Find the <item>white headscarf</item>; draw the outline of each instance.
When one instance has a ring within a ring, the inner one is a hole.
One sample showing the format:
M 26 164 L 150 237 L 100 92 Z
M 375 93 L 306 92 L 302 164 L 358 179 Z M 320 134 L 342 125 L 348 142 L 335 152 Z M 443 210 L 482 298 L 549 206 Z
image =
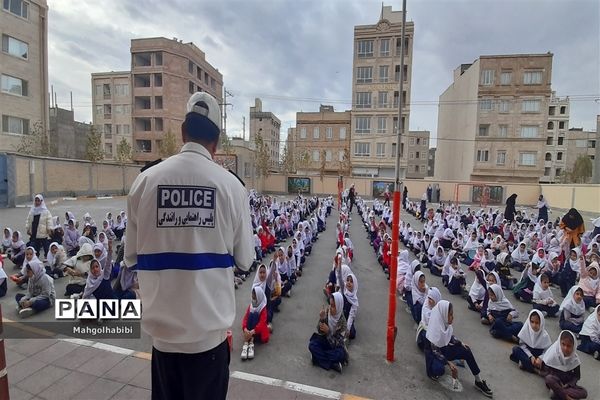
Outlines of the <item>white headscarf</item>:
M 541 285 L 544 274 L 540 274 L 536 280 L 533 291 L 533 299 L 538 300 L 545 300 L 549 298 L 553 298 L 553 295 L 549 285 L 545 291 Z
M 597 291 L 600 281 L 600 270 L 597 262 L 595 261 L 594 261 L 587 267 L 588 275 L 585 281 L 588 286 L 595 291 Z M 589 273 L 590 269 L 595 269 L 596 271 L 596 278 L 592 278 L 592 277 Z
M 267 268 L 265 264 L 261 264 L 257 269 L 254 278 L 252 286 L 253 288 L 258 287 L 260 287 L 263 292 L 265 291 L 269 273 L 269 269 Z M 264 281 L 261 281 L 259 277 L 259 272 L 261 268 L 265 268 L 266 276 Z
M 358 286 L 358 282 L 356 277 L 352 272 L 348 273 L 344 279 L 344 284 L 346 281 L 346 279 L 349 275 L 352 279 L 353 285 L 353 290 L 351 291 L 348 290 L 347 285 L 344 285 L 344 295 L 347 300 L 353 305 L 358 307 L 359 306 L 357 294 Z
M 545 320 L 543 315 L 541 311 L 535 309 L 531 310 L 525 323 L 518 334 L 519 339 L 524 343 L 531 348 L 536 349 L 547 349 L 552 343 L 551 339 L 545 329 Z M 533 314 L 537 314 L 540 320 L 540 327 L 538 332 L 534 331 L 531 326 L 530 319 Z
M 27 267 L 30 267 L 33 273 L 33 278 L 29 280 L 28 286 L 36 282 L 45 275 L 45 269 L 42 262 L 38 258 L 34 248 L 30 246 L 26 248 L 33 250 L 33 258 L 29 261 L 24 262 L 22 271 L 23 275 L 26 275 Z
M 95 258 L 90 263 L 90 270 L 87 276 L 86 280 L 86 284 L 84 289 L 83 298 L 86 299 L 90 298 L 92 295 L 98 288 L 104 279 L 104 272 L 103 263 Z M 94 276 L 91 272 L 91 266 L 94 261 L 98 262 L 100 267 L 100 272 L 98 276 Z
M 250 308 L 250 312 L 255 313 L 260 313 L 265 307 L 267 303 L 266 297 L 264 292 L 260 285 L 256 286 L 255 286 L 251 289 L 254 291 L 257 301 L 257 306 L 255 307 L 251 302 Z
M 428 291 L 428 287 L 425 283 L 425 288 L 423 292 L 419 291 L 418 284 L 420 277 L 425 276 L 422 271 L 416 271 L 413 276 L 411 289 L 413 305 L 418 302 L 422 304 L 425 304 Z
M 575 334 L 567 330 L 563 330 L 559 335 L 558 339 L 547 349 L 542 358 L 544 364 L 552 368 L 565 372 L 571 371 L 581 364 L 576 350 L 577 341 Z M 561 337 L 564 334 L 571 335 L 574 345 L 572 354 L 568 357 L 563 354 L 560 343 Z
M 598 313 L 600 309 L 600 304 L 594 310 L 587 318 L 584 323 L 580 335 L 584 335 L 592 338 L 596 338 L 600 337 L 600 322 L 598 318 Z
M 335 292 L 333 295 L 334 301 L 335 303 L 336 313 L 334 314 L 331 313 L 331 309 L 329 309 L 328 318 L 328 322 L 330 333 L 333 334 L 337 327 L 338 322 L 340 318 L 343 314 L 343 295 L 339 292 Z
M 442 299 L 440 291 L 435 287 L 430 287 L 428 291 L 427 297 L 424 303 L 422 308 L 421 319 L 421 324 L 426 330 L 429 323 L 431 314 L 433 308 L 430 307 L 428 299 L 431 299 L 435 302 L 434 307 Z
M 572 286 L 567 295 L 564 299 L 560 306 L 559 311 L 561 311 L 564 309 L 568 310 L 571 314 L 579 316 L 585 314 L 585 303 L 582 299 L 579 303 L 575 302 L 574 298 L 575 290 L 579 289 L 583 290 L 579 285 Z
M 44 199 L 42 194 L 37 194 L 34 198 L 34 202 L 36 200 L 35 199 L 39 199 L 41 202 L 40 206 L 35 206 L 35 204 L 31 207 L 30 211 L 34 216 L 36 215 L 40 215 L 43 211 L 47 210 L 47 208 L 45 204 Z
M 398 274 L 403 274 L 405 275 L 410 273 L 409 254 L 408 250 L 402 250 L 399 255 L 398 258 Z
M 496 296 L 496 301 L 492 301 L 490 297 L 488 304 L 488 311 L 497 311 L 514 310 L 514 307 L 506 297 L 501 287 L 497 284 L 492 284 L 490 288 Z
M 426 337 L 431 343 L 437 347 L 446 347 L 452 338 L 453 330 L 452 325 L 448 323 L 448 316 L 451 303 L 446 300 L 440 300 L 431 311 Z

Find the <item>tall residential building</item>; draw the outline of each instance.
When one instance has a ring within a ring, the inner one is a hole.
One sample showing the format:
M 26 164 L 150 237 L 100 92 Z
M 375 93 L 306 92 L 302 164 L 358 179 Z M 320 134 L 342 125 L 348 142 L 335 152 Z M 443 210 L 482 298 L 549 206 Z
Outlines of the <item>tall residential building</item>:
M 96 128 L 96 133 L 101 133 L 103 142 L 103 147 L 106 159 L 112 159 L 116 158 L 117 152 L 117 147 L 123 138 L 131 145 L 133 145 L 131 109 L 132 100 L 131 89 L 131 73 L 128 71 L 120 71 L 116 72 L 92 73 L 92 91 L 93 123 Z
M 297 169 L 299 173 L 308 174 L 317 174 L 323 166 L 325 173 L 337 174 L 344 170 L 344 166 L 349 164 L 350 131 L 351 111 L 336 112 L 333 106 L 321 105 L 318 112 L 297 112 L 296 117 L 296 136 L 294 146 L 294 152 Z
M 542 54 L 503 55 L 482 56 L 471 64 L 463 64 L 454 71 L 454 81 L 439 98 L 438 127 L 437 131 L 440 142 L 436 151 L 435 174 L 436 180 L 515 182 L 537 183 L 544 172 L 544 160 L 549 104 L 551 96 L 552 53 Z
M 430 131 L 409 131 L 407 136 L 408 144 L 407 148 L 408 154 L 408 161 L 406 174 L 406 178 L 413 179 L 425 178 L 428 174 L 428 163 L 429 149 Z
M 271 169 L 275 170 L 279 170 L 280 140 L 280 133 L 281 121 L 271 112 L 262 110 L 262 101 L 256 97 L 254 106 L 250 107 L 250 121 L 249 125 L 250 135 L 250 142 L 255 144 L 255 138 L 259 134 L 263 141 L 268 147 Z
M 47 133 L 49 120 L 48 87 L 48 57 L 47 16 L 48 8 L 46 0 L 3 0 L 0 12 L 0 31 L 2 42 L 2 52 L 0 52 L 0 112 L 1 116 L 0 143 L 0 151 L 14 151 L 16 146 L 21 142 L 22 135 L 30 134 L 36 125 Z
M 566 153 L 568 145 L 566 134 L 569 128 L 569 116 L 570 106 L 568 97 L 564 98 L 557 97 L 553 91 L 548 108 L 548 120 L 546 134 L 546 145 L 544 157 L 544 171 L 543 176 L 539 178 L 541 183 L 553 183 L 560 182 L 562 173 L 566 170 Z
M 394 177 L 397 148 L 397 142 L 399 87 L 402 16 L 403 11 L 392 11 L 392 6 L 383 6 L 379 21 L 373 25 L 360 25 L 354 27 L 354 46 L 352 91 L 353 100 L 351 124 L 351 150 L 352 174 L 357 176 Z M 402 96 L 403 108 L 402 123 L 406 134 L 409 126 L 413 39 L 414 35 L 414 22 L 407 22 L 405 30 L 405 56 L 403 68 L 404 83 Z M 401 178 L 406 176 L 407 162 L 403 144 L 407 142 L 403 136 L 400 148 L 401 159 L 400 170 Z
M 588 156 L 592 162 L 592 171 L 593 171 L 597 162 L 596 157 L 596 149 L 599 145 L 597 138 L 597 132 L 591 131 L 585 131 L 581 128 L 572 128 L 568 130 L 566 141 L 567 142 L 566 151 L 566 171 L 572 172 L 576 161 L 581 156 Z
M 181 144 L 181 125 L 185 116 L 186 105 L 190 95 L 197 91 L 205 91 L 214 96 L 222 104 L 223 80 L 222 74 L 206 61 L 205 53 L 192 43 L 185 43 L 181 40 L 156 37 L 131 40 L 131 71 L 92 74 L 92 81 L 94 96 L 94 125 L 101 126 L 104 137 L 105 151 L 112 149 L 114 155 L 120 138 L 131 136 L 133 151 L 133 160 L 137 162 L 146 162 L 159 158 L 161 141 L 169 131 L 175 138 L 178 144 Z

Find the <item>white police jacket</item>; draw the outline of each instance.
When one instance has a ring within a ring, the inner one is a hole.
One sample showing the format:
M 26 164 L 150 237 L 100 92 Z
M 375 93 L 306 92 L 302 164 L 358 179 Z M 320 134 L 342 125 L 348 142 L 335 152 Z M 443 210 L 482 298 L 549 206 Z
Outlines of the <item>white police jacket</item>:
M 235 302 L 232 266 L 236 265 L 246 271 L 254 260 L 254 244 L 247 191 L 235 176 L 214 162 L 204 146 L 191 142 L 185 144 L 180 153 L 141 173 L 134 182 L 128 195 L 127 210 L 128 219 L 125 258 L 127 265 L 137 268 L 142 304 L 142 327 L 153 339 L 153 346 L 162 352 L 198 353 L 212 349 L 226 339 L 226 330 L 232 326 L 235 316 Z

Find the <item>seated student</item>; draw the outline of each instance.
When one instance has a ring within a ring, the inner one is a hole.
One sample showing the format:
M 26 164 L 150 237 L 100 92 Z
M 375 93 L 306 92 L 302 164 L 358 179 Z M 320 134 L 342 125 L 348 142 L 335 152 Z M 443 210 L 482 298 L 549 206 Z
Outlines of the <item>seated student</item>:
M 33 263 L 42 262 L 38 258 L 36 254 L 35 247 L 30 246 L 25 249 L 25 256 L 23 264 L 19 273 L 11 275 L 9 278 L 14 282 L 15 282 L 20 289 L 25 289 L 28 281 L 27 266 L 28 263 Z
M 4 297 L 5 296 L 7 291 L 8 285 L 7 286 L 8 277 L 5 271 L 4 270 L 4 264 L 2 255 L 0 255 L 0 297 Z
M 533 296 L 533 308 L 542 312 L 546 316 L 555 318 L 559 310 L 559 306 L 554 299 L 550 286 L 550 279 L 548 273 L 542 273 L 537 279 L 534 287 Z
M 348 328 L 347 332 L 348 338 L 352 340 L 356 337 L 355 320 L 359 306 L 358 297 L 357 298 L 358 282 L 356 276 L 352 273 L 348 273 L 345 277 L 345 284 L 342 292 L 344 303 L 343 310 L 344 308 L 344 316 L 346 319 Z
M 518 339 L 517 335 L 523 326 L 523 323 L 512 320 L 518 316 L 517 311 L 506 297 L 501 287 L 497 284 L 493 284 L 488 289 L 489 300 L 487 308 L 488 318 L 491 324 L 490 333 L 494 338 L 512 341 L 518 343 Z
M 511 262 L 510 255 L 506 252 L 502 252 L 497 255 L 496 260 L 496 269 L 500 277 L 502 289 L 512 290 L 517 280 L 513 276 L 510 269 Z
M 600 304 L 600 287 L 599 268 L 598 263 L 594 261 L 586 268 L 582 266 L 580 269 L 580 278 L 578 284 L 582 289 L 584 294 L 583 299 L 587 309 L 591 309 L 595 308 L 597 304 Z
M 66 287 L 64 296 L 69 297 L 75 294 L 79 294 L 83 292 L 86 285 L 86 278 L 90 268 L 90 264 L 94 256 L 92 246 L 86 243 L 81 248 L 77 253 L 77 254 L 64 262 L 63 272 L 70 277 L 69 282 Z
M 574 333 L 579 333 L 583 326 L 585 315 L 585 304 L 583 300 L 583 290 L 578 286 L 573 286 L 569 291 L 560 306 L 559 311 L 560 314 L 559 325 L 562 330 L 568 330 Z
M 112 260 L 112 246 L 109 246 L 110 250 L 106 257 L 106 261 L 104 264 L 96 258 L 91 261 L 82 298 L 87 299 L 94 298 L 99 300 L 102 299 L 115 299 L 116 297 L 112 288 L 111 282 Z
M 452 360 L 462 359 L 466 361 L 472 374 L 475 376 L 475 387 L 479 390 L 486 396 L 491 398 L 493 394 L 492 390 L 488 387 L 486 382 L 480 378 L 480 370 L 470 348 L 453 336 L 453 310 L 452 303 L 445 300 L 441 300 L 433 307 L 427 328 L 425 345 L 426 367 L 427 374 L 431 379 L 436 380 L 444 374 L 446 364 L 449 367 L 454 381 L 454 387 L 458 389 L 458 369 Z
M 18 231 L 14 231 L 12 235 L 11 247 L 10 249 L 9 260 L 14 264 L 15 268 L 21 268 L 25 259 L 26 246 L 24 242 L 21 238 L 21 233 Z
M 420 323 L 422 311 L 422 308 L 426 300 L 428 292 L 428 287 L 426 283 L 426 277 L 422 271 L 416 271 L 413 276 L 412 280 L 411 291 L 411 297 L 412 301 L 411 310 L 412 316 L 414 321 L 418 324 Z
M 125 232 L 126 228 L 125 222 L 120 214 L 118 214 L 116 218 L 116 221 L 112 229 L 116 237 L 116 239 L 120 241 Z
M 415 258 L 410 264 L 408 271 L 405 276 L 404 287 L 405 296 L 404 297 L 411 310 L 413 303 L 412 296 L 412 290 L 413 278 L 415 273 L 420 270 L 420 262 Z
M 485 262 L 485 258 L 486 256 L 484 246 L 481 244 L 477 246 L 476 252 L 473 258 L 473 262 L 469 265 L 469 270 L 473 270 L 477 268 L 482 268 L 482 264 Z
M 587 318 L 585 321 L 579 336 L 581 343 L 577 348 L 578 350 L 592 355 L 595 359 L 600 360 L 600 304 L 594 310 Z
M 577 277 L 580 271 L 581 264 L 580 249 L 576 247 L 571 249 L 569 253 L 569 258 L 566 260 L 560 273 L 559 282 L 560 287 L 562 296 L 565 297 L 570 288 L 575 285 Z
M 139 285 L 137 275 L 137 270 L 133 270 L 126 265 L 124 261 L 121 261 L 118 275 L 115 283 L 113 287 L 113 291 L 117 299 L 135 299 L 139 297 L 137 292 L 139 289 Z
M 270 336 L 270 332 L 267 324 L 267 302 L 265 294 L 260 286 L 252 287 L 251 299 L 251 303 L 248 307 L 242 321 L 242 330 L 244 338 L 244 343 L 242 347 L 241 360 L 254 359 L 254 340 L 264 343 L 268 342 Z
M 409 261 L 409 254 L 408 250 L 401 250 L 398 256 L 397 265 L 397 293 L 401 296 L 403 301 L 407 301 L 405 293 L 406 284 L 407 276 L 410 272 L 411 267 Z
M 36 257 L 25 264 L 25 267 L 28 279 L 27 294 L 18 293 L 15 297 L 17 303 L 18 313 L 21 318 L 26 318 L 34 314 L 50 308 L 54 304 L 55 294 L 53 279 L 45 273 L 44 267 L 41 261 Z
M 422 351 L 424 350 L 425 341 L 426 337 L 426 333 L 430 318 L 433 307 L 442 299 L 440 291 L 435 287 L 429 287 L 427 297 L 422 309 L 421 320 L 419 324 L 417 329 L 416 340 L 418 348 Z
M 548 262 L 544 271 L 549 277 L 552 284 L 560 285 L 560 274 L 561 262 L 558 253 L 550 252 L 548 256 Z
M 285 251 L 283 247 L 278 247 L 280 248 L 276 251 L 274 259 L 276 268 L 280 278 L 282 287 L 281 288 L 281 295 L 283 296 L 290 297 L 291 295 L 292 282 L 291 279 L 291 272 L 289 269 L 288 259 L 286 255 Z
M 490 325 L 491 323 L 488 317 L 489 293 L 487 289 L 488 288 L 495 284 L 500 286 L 500 277 L 496 271 L 491 271 L 485 275 L 486 283 L 486 287 L 484 299 L 481 305 L 480 311 L 481 323 L 485 325 Z
M 451 269 L 451 260 L 456 256 L 457 252 L 456 250 L 450 250 L 446 258 L 443 266 L 441 275 L 442 277 L 442 282 L 444 286 L 448 286 L 447 285 L 449 281 Z
M 481 312 L 483 305 L 485 298 L 486 300 L 487 284 L 486 277 L 483 270 L 480 268 L 476 268 L 474 272 L 475 274 L 475 278 L 471 286 L 468 294 L 467 299 L 469 305 L 468 308 L 473 311 L 477 312 Z
M 577 381 L 581 379 L 580 362 L 574 346 L 577 342 L 574 332 L 563 330 L 556 341 L 547 349 L 542 358 L 544 364 L 545 382 L 546 386 L 552 393 L 552 398 L 561 399 L 582 399 L 587 398 L 587 392 L 585 388 L 577 385 Z
M 512 268 L 519 272 L 523 271 L 530 261 L 530 256 L 527 250 L 525 241 L 521 241 L 518 246 L 511 254 L 511 258 L 512 262 L 511 267 Z
M 51 276 L 55 279 L 61 278 L 64 276 L 63 271 L 63 264 L 66 260 L 66 255 L 63 248 L 56 242 L 51 243 L 49 248 L 49 252 L 46 258 L 47 265 L 45 268 L 47 274 Z
M 450 270 L 449 279 L 447 287 L 450 293 L 454 295 L 462 294 L 464 290 L 466 285 L 466 281 L 465 277 L 464 272 L 459 265 L 459 260 L 454 256 L 450 261 Z
M 79 249 L 79 241 L 80 235 L 75 225 L 75 219 L 69 219 L 67 227 L 64 233 L 64 247 L 66 252 L 69 257 L 71 257 L 75 255 Z
M 432 275 L 437 276 L 442 276 L 442 272 L 447 257 L 444 250 L 443 246 L 438 246 L 436 251 L 433 257 L 428 261 L 427 265 L 430 270 Z
M 539 274 L 540 270 L 538 264 L 533 263 L 529 263 L 525 269 L 522 273 L 521 278 L 518 284 L 514 286 L 513 291 L 516 298 L 526 303 L 531 303 L 533 298 L 533 290 Z
M 481 262 L 481 266 L 486 273 L 491 271 L 495 271 L 497 266 L 495 261 L 495 257 L 492 250 L 490 249 L 486 249 L 485 252 L 485 257 Z
M 343 295 L 339 292 L 335 292 L 329 299 L 329 307 L 321 309 L 316 333 L 314 333 L 310 339 L 308 348 L 311 353 L 313 365 L 317 365 L 326 370 L 333 369 L 341 374 L 342 370 L 342 364 L 348 363 L 348 354 L 345 343 L 347 327 L 346 319 L 343 314 Z
M 3 235 L 0 247 L 0 254 L 7 254 L 7 253 L 11 247 L 12 237 L 12 231 L 9 227 L 5 227 L 3 231 Z
M 529 315 L 526 322 L 523 326 L 518 334 L 519 341 L 519 345 L 512 348 L 510 360 L 518 364 L 521 369 L 529 372 L 541 374 L 541 370 L 543 366 L 542 355 L 552 343 L 550 337 L 545 329 L 545 319 L 543 315 L 540 311 L 534 309 L 530 311 Z

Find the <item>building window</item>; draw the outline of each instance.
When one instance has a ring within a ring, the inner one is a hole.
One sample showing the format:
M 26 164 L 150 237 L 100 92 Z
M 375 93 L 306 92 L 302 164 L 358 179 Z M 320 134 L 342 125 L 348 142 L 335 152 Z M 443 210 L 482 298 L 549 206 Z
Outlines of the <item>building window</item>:
M 129 94 L 129 84 L 115 84 L 115 92 L 116 96 L 128 96 Z
M 13 14 L 26 19 L 28 18 L 28 9 L 29 3 L 21 0 L 3 0 L 3 8 Z
M 508 135 L 508 125 L 499 125 L 498 130 L 498 136 L 501 137 L 507 137 Z
M 331 127 L 326 127 L 326 138 L 331 139 L 333 138 L 333 128 Z
M 392 143 L 391 150 L 391 156 L 392 158 L 396 158 L 397 156 L 397 145 L 396 143 Z
M 499 112 L 502 113 L 506 113 L 510 112 L 510 101 L 508 100 L 500 100 L 499 103 Z
M 538 137 L 538 127 L 536 126 L 521 126 L 521 137 L 524 138 L 534 138 Z
M 376 153 L 377 157 L 385 157 L 385 150 L 386 144 L 384 143 L 377 143 L 376 148 Z
M 502 71 L 501 74 L 501 85 L 510 85 L 512 80 L 512 72 L 510 71 Z
M 380 39 L 380 56 L 382 57 L 391 55 L 390 54 L 390 39 Z
M 551 168 L 549 167 L 545 167 L 544 170 L 544 176 L 550 176 L 551 170 Z
M 419 172 L 419 165 L 414 165 L 414 172 Z
M 401 38 L 396 38 L 396 49 L 395 51 L 397 56 L 399 56 L 401 51 Z M 405 38 L 404 45 L 404 52 L 405 56 L 408 55 L 409 42 L 409 38 Z
M 2 51 L 13 56 L 27 60 L 28 56 L 28 43 L 24 42 L 10 36 L 3 34 L 2 37 Z
M 371 93 L 369 92 L 357 92 L 356 95 L 356 108 L 371 108 Z
M 190 81 L 189 80 L 188 87 L 189 85 L 188 89 L 190 94 L 196 93 L 195 92 L 195 86 L 194 82 Z
M 329 162 L 333 161 L 332 160 L 332 152 L 331 150 L 327 150 L 326 152 L 326 156 L 325 160 Z
M 564 130 L 565 128 L 565 121 L 559 121 L 559 129 Z
M 162 65 L 163 61 L 163 57 L 162 52 L 156 52 L 154 53 L 155 61 L 155 65 L 160 66 Z
M 546 144 L 550 146 L 553 144 L 553 137 L 547 137 L 547 141 Z
M 366 157 L 370 156 L 370 143 L 360 142 L 355 142 L 354 147 L 354 155 L 357 156 L 362 157 Z
M 344 151 L 340 150 L 339 152 L 338 150 L 338 160 L 339 162 L 343 162 L 344 160 Z
M 499 165 L 505 165 L 506 161 L 506 151 L 498 151 L 497 153 L 497 157 L 496 164 Z
M 555 111 L 556 107 L 554 106 L 550 106 L 549 109 L 549 116 L 553 116 L 555 115 Z
M 2 92 L 8 93 L 21 96 L 28 96 L 28 82 L 19 78 L 14 77 L 7 75 L 1 75 L 1 88 Z
M 110 124 L 104 124 L 103 129 L 104 134 L 108 137 L 110 135 L 111 137 L 112 133 L 112 125 Z
M 379 117 L 378 118 L 378 125 L 377 132 L 380 133 L 386 133 L 387 129 L 387 117 L 381 116 Z
M 300 138 L 302 139 L 306 139 L 307 135 L 307 131 L 305 127 L 302 127 L 300 130 Z
M 344 127 L 340 127 L 339 133 L 340 139 L 345 139 L 346 137 L 346 128 Z
M 244 177 L 246 178 L 250 178 L 251 176 L 251 163 L 247 162 L 244 162 Z
M 388 103 L 388 92 L 379 92 L 378 95 L 378 107 L 381 108 L 387 108 L 389 104 Z
M 320 154 L 319 150 L 313 150 L 312 155 L 312 160 L 315 161 L 319 161 L 320 159 Z
M 539 100 L 523 100 L 522 103 L 522 112 L 538 112 L 540 111 L 540 107 L 541 101 Z
M 373 57 L 373 40 L 359 40 L 357 43 L 358 49 L 357 54 L 358 52 L 358 57 L 361 58 Z
M 523 166 L 535 166 L 536 164 L 536 153 L 526 152 L 528 153 L 520 153 L 519 156 L 519 164 Z
M 313 137 L 314 139 L 318 139 L 319 137 L 319 127 L 314 127 L 313 130 Z
M 525 71 L 523 77 L 523 84 L 529 85 L 536 84 L 541 84 L 542 82 L 542 71 Z
M 366 133 L 370 133 L 370 121 L 371 123 L 370 117 L 365 117 L 359 116 L 361 117 L 356 117 L 356 133 L 364 134 Z
M 358 67 L 357 70 L 357 83 L 371 83 L 372 81 L 372 72 L 373 68 L 371 67 Z
M 414 152 L 409 152 L 409 159 L 414 159 Z
M 157 73 L 155 74 L 154 75 L 154 86 L 157 87 L 162 87 L 163 83 L 162 79 L 162 75 L 161 73 Z
M 562 115 L 566 114 L 566 106 L 561 106 L 560 109 L 560 114 Z
M 193 62 L 191 61 L 192 60 L 188 61 L 188 72 L 191 74 L 193 74 L 195 70 L 195 66 Z
M 563 145 L 564 141 L 564 137 L 559 137 L 558 140 L 558 145 L 561 146 Z
M 104 110 L 105 118 L 106 118 L 110 119 L 112 114 L 112 106 L 109 104 L 104 104 Z
M 477 162 L 488 162 L 489 156 L 489 151 L 487 150 L 477 150 Z
M 481 99 L 479 102 L 479 107 L 481 111 L 489 111 L 493 110 L 493 104 L 492 99 Z
M 421 145 L 421 140 L 420 138 L 416 138 L 416 145 L 419 146 Z
M 154 108 L 157 109 L 162 109 L 163 107 L 163 97 L 161 96 L 155 96 L 154 103 Z
M 479 128 L 479 136 L 488 136 L 489 134 L 489 125 L 480 125 Z
M 103 105 L 96 105 L 96 115 L 102 115 L 103 113 L 103 109 L 104 109 Z M 118 107 L 117 105 L 116 107 Z
M 547 152 L 545 155 L 545 161 L 552 161 L 552 156 L 550 152 Z
M 488 86 L 490 86 L 494 84 L 494 75 L 495 71 L 493 70 L 483 70 L 481 76 L 481 85 Z
M 107 155 L 112 156 L 112 144 L 110 143 L 105 143 L 105 152 Z
M 554 128 L 554 123 L 553 121 L 549 121 L 547 126 L 547 130 L 553 130 Z
M 387 65 L 383 65 L 379 66 L 379 82 L 384 83 L 388 82 L 389 78 L 389 66 Z
M 4 132 L 18 134 L 29 134 L 29 120 L 12 116 L 2 115 L 2 131 Z
M 420 159 L 421 158 L 420 156 L 420 152 L 418 151 L 416 152 L 415 153 L 415 157 L 416 159 Z
M 151 140 L 136 140 L 136 151 L 141 152 L 151 152 L 152 150 L 152 144 Z
M 428 146 L 428 140 L 427 138 L 423 138 L 423 146 Z
M 409 144 L 412 146 L 416 145 L 415 144 L 415 138 L 413 137 L 412 136 L 409 140 Z
M 562 169 L 560 168 L 556 168 L 555 173 L 555 177 L 560 177 L 562 173 Z
M 562 152 L 558 152 L 557 155 L 557 161 L 561 161 L 563 157 L 563 153 Z

